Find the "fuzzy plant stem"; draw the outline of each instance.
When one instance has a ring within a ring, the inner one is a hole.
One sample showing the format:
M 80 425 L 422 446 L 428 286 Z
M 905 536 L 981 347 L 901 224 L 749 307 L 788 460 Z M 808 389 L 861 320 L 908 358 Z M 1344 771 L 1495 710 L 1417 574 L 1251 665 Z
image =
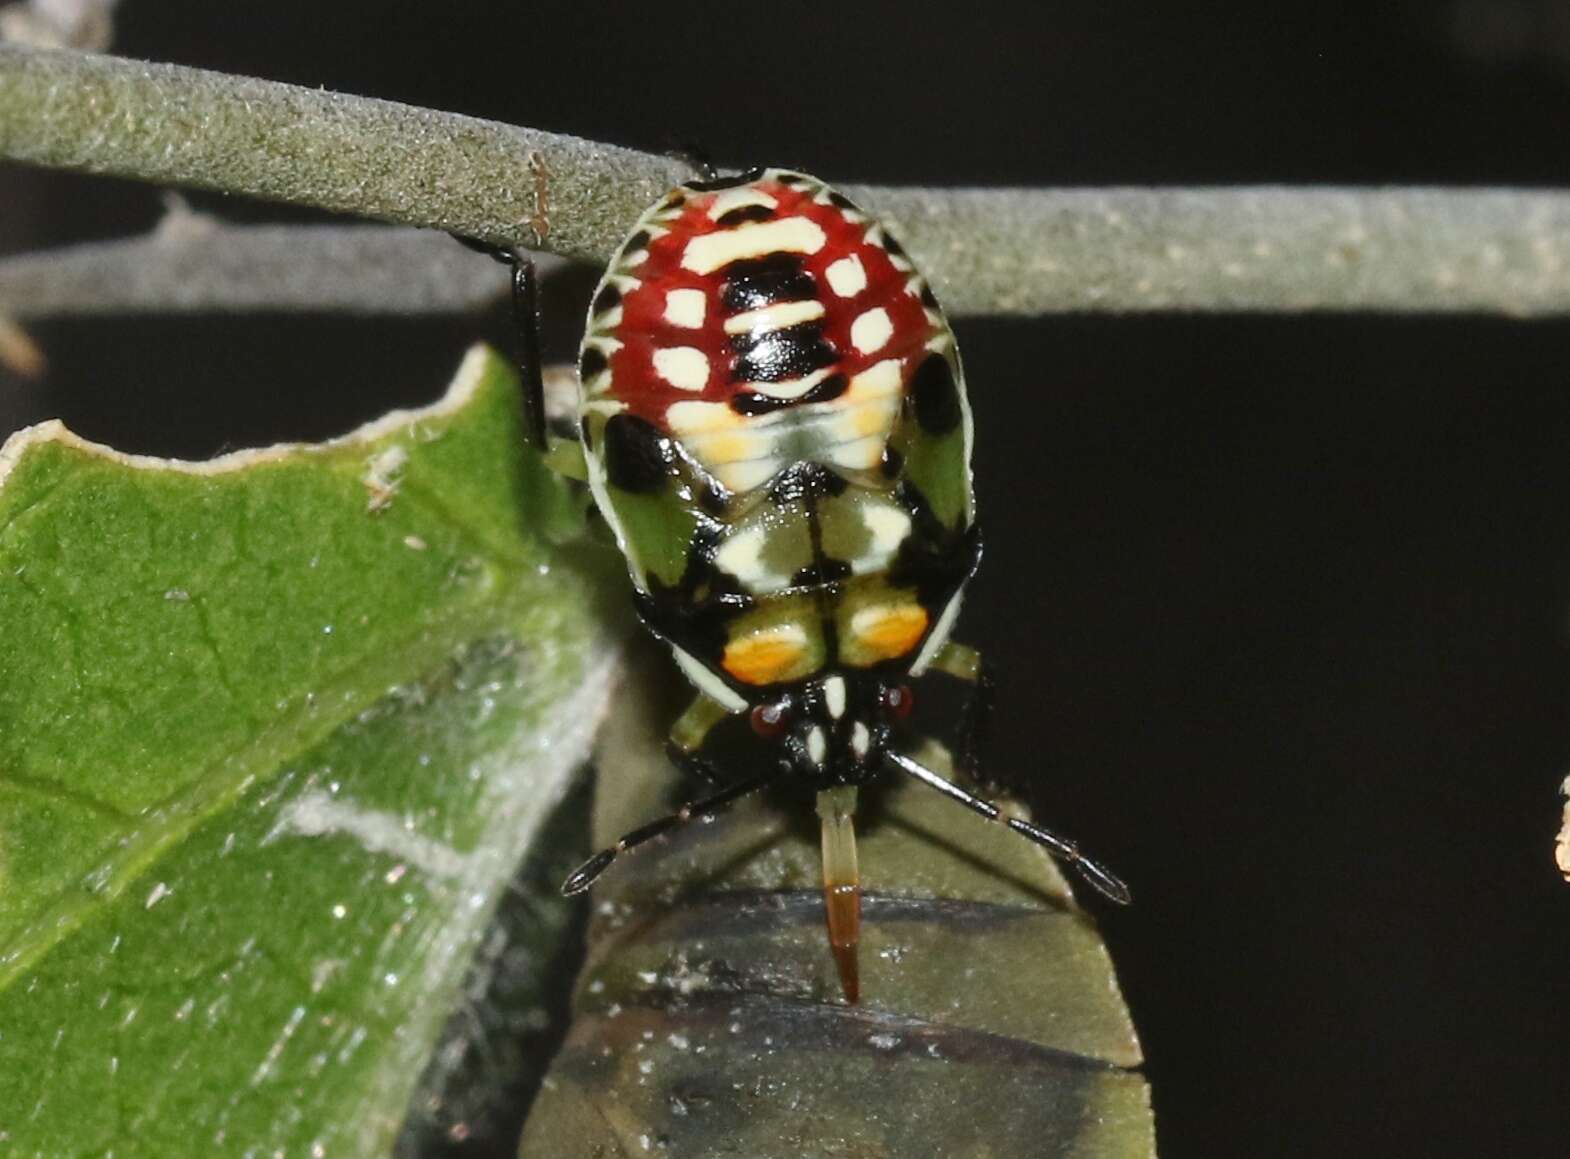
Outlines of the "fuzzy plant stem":
M 1570 314 L 1570 194 L 1556 191 L 1302 188 L 920 189 L 846 186 L 848 194 L 889 220 L 953 313 L 1034 315 L 1068 312 L 1223 311 L 1474 312 L 1526 317 Z M 604 262 L 644 206 L 691 171 L 682 161 L 560 135 L 393 103 L 184 68 L 75 53 L 0 46 L 0 157 L 42 165 L 253 196 Z

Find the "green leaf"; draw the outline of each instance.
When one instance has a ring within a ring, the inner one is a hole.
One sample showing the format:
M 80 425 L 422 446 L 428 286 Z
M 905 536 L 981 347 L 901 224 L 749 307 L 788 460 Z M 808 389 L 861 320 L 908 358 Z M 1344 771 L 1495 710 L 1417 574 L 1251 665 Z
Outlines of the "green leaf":
M 48 423 L 15 436 L 0 452 L 0 1140 L 18 1154 L 385 1153 L 503 883 L 584 753 L 608 695 L 614 662 L 600 593 L 619 591 L 609 554 L 561 546 L 581 530 L 583 503 L 523 448 L 516 381 L 492 352 L 474 349 L 437 405 L 391 415 L 332 444 L 273 448 L 192 464 L 121 456 Z
M 572 1028 L 531 1115 L 521 1153 L 525 1159 L 594 1154 L 743 1155 L 763 1159 L 816 1155 L 1147 1159 L 1154 1154 L 1153 1127 L 1138 1043 L 1100 938 L 1047 854 L 908 779 L 863 792 L 857 820 L 864 901 L 860 1007 L 844 1005 L 824 930 L 817 824 L 809 794 L 747 798 L 711 824 L 692 823 L 612 867 L 596 886 L 588 961 L 576 995 Z M 599 845 L 672 808 L 673 778 L 650 775 L 665 712 L 636 717 L 630 697 L 609 722 L 601 755 L 595 826 Z M 934 743 L 921 755 L 932 767 L 949 776 L 947 754 Z

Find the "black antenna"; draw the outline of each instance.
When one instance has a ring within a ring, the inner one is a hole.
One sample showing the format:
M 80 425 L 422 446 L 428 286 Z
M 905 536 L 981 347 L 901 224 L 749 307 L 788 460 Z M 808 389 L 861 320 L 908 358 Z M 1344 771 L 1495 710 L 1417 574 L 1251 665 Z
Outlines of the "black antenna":
M 1076 843 L 1046 829 L 1017 818 L 1004 817 L 996 805 L 972 794 L 907 757 L 888 751 L 884 757 L 892 766 L 988 819 L 1003 824 L 1016 833 L 1041 846 L 1068 864 L 1091 886 L 1115 903 L 1125 905 L 1131 903 L 1132 897 L 1126 884 L 1101 864 L 1082 853 Z
M 782 773 L 775 769 L 739 782 L 709 797 L 683 805 L 679 810 L 628 833 L 612 846 L 598 852 L 567 877 L 560 889 L 562 894 L 570 896 L 586 891 L 617 857 L 693 819 L 710 815 L 740 798 L 763 787 Z

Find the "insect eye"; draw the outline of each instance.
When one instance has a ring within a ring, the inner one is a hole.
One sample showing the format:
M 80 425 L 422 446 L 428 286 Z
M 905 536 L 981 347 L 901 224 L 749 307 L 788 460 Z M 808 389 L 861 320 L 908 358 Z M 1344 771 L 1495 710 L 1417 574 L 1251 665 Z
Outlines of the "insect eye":
M 887 712 L 894 717 L 902 719 L 908 716 L 913 706 L 913 695 L 909 686 L 903 685 L 885 688 L 881 695 L 882 704 Z
M 756 734 L 766 739 L 775 739 L 785 732 L 789 723 L 788 707 L 783 703 L 757 705 L 752 710 L 750 716 L 751 727 Z

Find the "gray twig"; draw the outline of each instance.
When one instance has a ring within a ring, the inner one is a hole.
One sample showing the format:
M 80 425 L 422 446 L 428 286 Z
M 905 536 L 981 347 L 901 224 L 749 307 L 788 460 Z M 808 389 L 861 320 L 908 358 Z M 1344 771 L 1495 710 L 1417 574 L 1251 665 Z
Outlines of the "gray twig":
M 398 223 L 433 227 L 490 242 L 601 260 L 645 204 L 687 174 L 680 162 L 561 135 L 397 104 L 187 68 L 69 52 L 0 46 L 0 156 L 42 165 L 236 193 Z
M 1214 312 L 1476 312 L 1525 316 L 1570 314 L 1570 193 L 1511 190 L 1378 189 L 1254 187 L 1185 189 L 866 191 L 862 196 L 898 225 L 913 255 L 932 271 L 946 306 L 957 313 L 1040 314 L 1063 312 L 1209 311 Z
M 187 215 L 146 238 L 90 244 L 0 259 L 0 314 L 17 319 L 100 314 L 271 311 L 436 315 L 471 311 L 504 296 L 509 281 L 505 270 L 436 233 L 389 226 L 233 226 Z M 537 255 L 536 262 L 545 276 L 566 263 L 553 255 Z
M 1527 316 L 1570 313 L 1570 193 L 1507 190 L 1238 188 L 1065 190 L 901 189 L 850 186 L 846 192 L 888 219 L 956 313 L 1035 314 L 1078 311 L 1469 311 Z M 645 204 L 688 173 L 669 158 L 462 116 L 165 65 L 0 46 L 0 156 L 41 164 L 221 190 L 465 234 L 485 241 L 604 261 Z

